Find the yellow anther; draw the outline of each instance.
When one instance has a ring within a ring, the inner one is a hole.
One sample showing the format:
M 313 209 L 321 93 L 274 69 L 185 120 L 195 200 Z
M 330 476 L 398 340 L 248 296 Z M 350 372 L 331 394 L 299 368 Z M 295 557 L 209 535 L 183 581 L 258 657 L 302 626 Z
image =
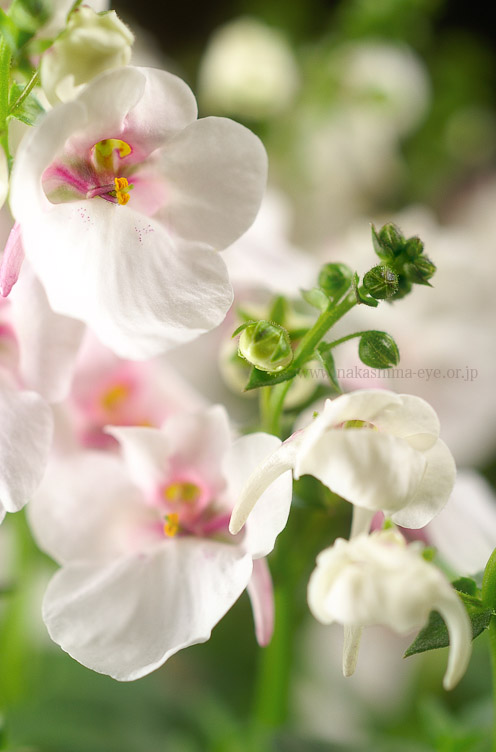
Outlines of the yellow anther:
M 101 396 L 101 403 L 104 409 L 108 411 L 112 411 L 118 409 L 129 396 L 129 387 L 124 384 L 116 384 L 110 388 Z
M 115 192 L 119 205 L 123 205 L 127 204 L 130 198 L 128 191 L 130 190 L 129 184 L 125 177 L 119 178 L 114 178 Z
M 163 527 L 164 533 L 167 537 L 174 537 L 178 533 L 179 529 L 179 515 L 176 513 L 171 513 L 165 516 L 165 520 L 166 520 Z
M 189 482 L 177 482 L 171 484 L 164 489 L 163 494 L 165 500 L 169 502 L 176 503 L 194 504 L 198 501 L 201 495 L 201 489 L 196 484 Z
M 130 145 L 120 139 L 105 139 L 92 146 L 93 161 L 97 169 L 116 170 L 119 160 L 123 159 L 131 154 L 132 150 Z

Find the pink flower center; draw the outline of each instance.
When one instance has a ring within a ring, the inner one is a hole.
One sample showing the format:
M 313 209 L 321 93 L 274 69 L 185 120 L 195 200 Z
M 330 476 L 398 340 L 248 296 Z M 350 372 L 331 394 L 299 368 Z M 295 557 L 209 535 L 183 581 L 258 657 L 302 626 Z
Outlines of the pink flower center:
M 161 508 L 167 510 L 164 517 L 163 532 L 167 538 L 172 538 L 178 535 L 208 537 L 227 533 L 230 514 L 219 513 L 211 493 L 207 487 L 196 479 L 188 478 L 178 478 L 162 487 L 160 503 Z

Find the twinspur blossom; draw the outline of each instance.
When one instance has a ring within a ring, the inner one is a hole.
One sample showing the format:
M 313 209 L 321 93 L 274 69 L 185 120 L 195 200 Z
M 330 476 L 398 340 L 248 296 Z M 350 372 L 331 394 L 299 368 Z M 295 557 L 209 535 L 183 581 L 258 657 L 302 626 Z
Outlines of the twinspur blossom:
M 331 490 L 354 505 L 353 535 L 368 530 L 373 516 L 380 509 L 397 524 L 409 528 L 422 528 L 442 509 L 452 490 L 455 478 L 455 464 L 450 452 L 439 436 L 439 423 L 435 411 L 422 399 L 409 395 L 400 395 L 384 390 L 360 390 L 326 401 L 323 412 L 307 427 L 295 433 L 252 474 L 233 512 L 230 528 L 234 534 L 240 530 L 260 495 L 278 475 L 292 468 L 295 479 L 307 473 L 317 478 Z
M 73 99 L 86 83 L 104 71 L 129 64 L 134 36 L 127 26 L 121 21 L 113 10 L 97 14 L 91 7 L 81 6 L 70 14 L 66 27 L 53 44 L 43 55 L 40 66 L 40 76 L 42 87 L 49 101 L 52 105 Z
M 423 558 L 421 544 L 415 543 L 407 545 L 405 540 L 396 530 L 383 530 L 368 535 L 361 534 L 351 540 L 337 539 L 334 545 L 318 554 L 316 568 L 311 576 L 308 587 L 308 604 L 315 618 L 323 624 L 341 623 L 354 639 L 345 641 L 343 655 L 343 671 L 346 677 L 351 675 L 355 669 L 362 626 L 383 625 L 402 635 L 425 625 L 431 610 L 439 611 L 445 622 L 450 636 L 450 651 L 447 670 L 443 681 L 445 689 L 452 689 L 464 674 L 471 656 L 472 629 L 466 610 L 459 596 L 439 569 Z
M 264 558 L 272 549 L 276 537 L 286 523 L 291 499 L 291 478 L 289 473 L 277 480 L 266 493 L 244 533 L 234 539 L 228 532 L 229 515 L 249 472 L 281 443 L 276 437 L 261 433 L 247 435 L 232 443 L 226 411 L 218 406 L 195 413 L 173 416 L 159 429 L 147 427 L 111 427 L 106 430 L 120 442 L 123 458 L 109 452 L 79 452 L 53 463 L 31 506 L 30 523 L 39 545 L 62 565 L 47 587 L 42 615 L 53 640 L 78 661 L 92 669 L 123 681 L 134 680 L 156 669 L 181 648 L 207 640 L 213 628 L 247 587 L 252 600 L 258 640 L 265 645 L 272 635 L 273 611 L 270 576 Z
M 266 181 L 267 157 L 261 142 L 246 128 L 228 119 L 211 117 L 198 120 L 196 102 L 190 88 L 174 75 L 156 69 L 125 67 L 105 73 L 92 81 L 75 100 L 57 106 L 24 138 L 17 152 L 11 183 L 11 207 L 17 223 L 17 238 L 45 290 L 50 305 L 55 312 L 85 322 L 107 346 L 123 358 L 140 359 L 151 357 L 219 325 L 233 300 L 225 263 L 217 252 L 228 246 L 250 226 L 259 208 Z M 8 243 L 4 263 L 12 256 Z

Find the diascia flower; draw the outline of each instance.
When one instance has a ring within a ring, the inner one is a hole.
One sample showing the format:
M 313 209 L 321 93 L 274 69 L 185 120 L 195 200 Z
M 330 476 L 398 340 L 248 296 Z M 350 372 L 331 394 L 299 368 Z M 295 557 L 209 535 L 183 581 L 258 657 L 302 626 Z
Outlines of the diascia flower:
M 212 629 L 247 587 L 253 603 L 258 640 L 264 645 L 270 639 L 273 616 L 270 577 L 263 558 L 273 547 L 275 538 L 286 523 L 291 497 L 290 473 L 275 482 L 256 509 L 257 520 L 235 539 L 227 532 L 231 508 L 249 471 L 280 443 L 276 437 L 261 433 L 246 436 L 231 444 L 227 415 L 221 407 L 213 407 L 203 412 L 171 417 L 161 429 L 139 427 L 107 429 L 121 444 L 124 460 L 108 452 L 78 453 L 51 468 L 32 506 L 30 518 L 38 543 L 62 565 L 50 583 L 43 603 L 43 617 L 53 640 L 84 665 L 120 680 L 134 680 L 156 669 L 181 648 L 207 640 Z
M 470 621 L 460 598 L 441 572 L 422 557 L 421 547 L 416 543 L 407 546 L 404 538 L 397 531 L 387 530 L 366 535 L 362 534 L 349 541 L 338 539 L 333 546 L 320 553 L 317 559 L 317 566 L 311 576 L 308 587 L 308 601 L 310 609 L 317 620 L 324 624 L 339 623 L 344 625 L 346 635 L 343 654 L 343 671 L 346 677 L 353 673 L 357 659 L 361 627 L 383 624 L 402 635 L 425 625 L 432 609 L 438 611 L 446 623 L 450 638 L 450 654 L 443 686 L 451 690 L 464 674 L 470 658 L 472 635 Z
M 192 338 L 220 324 L 233 299 L 225 265 L 218 253 L 248 229 L 257 212 L 265 186 L 267 165 L 265 150 L 258 138 L 240 124 L 224 118 L 197 119 L 196 101 L 188 86 L 171 74 L 154 69 L 126 67 L 106 73 L 91 82 L 75 100 L 56 107 L 26 136 L 18 150 L 11 186 L 11 206 L 19 227 L 24 251 L 45 289 L 50 305 L 58 313 L 85 321 L 96 333 L 101 341 L 122 357 L 145 359 Z
M 439 423 L 435 411 L 422 399 L 409 395 L 398 395 L 385 390 L 361 390 L 327 401 L 323 411 L 309 426 L 293 435 L 252 474 L 233 512 L 230 528 L 234 534 L 241 528 L 260 495 L 279 474 L 292 468 L 295 479 L 305 474 L 313 475 L 333 491 L 354 505 L 353 535 L 368 530 L 374 513 L 380 510 L 389 515 L 396 524 L 410 528 L 422 528 L 441 510 L 448 498 L 455 480 L 455 466 L 450 451 L 439 438 Z

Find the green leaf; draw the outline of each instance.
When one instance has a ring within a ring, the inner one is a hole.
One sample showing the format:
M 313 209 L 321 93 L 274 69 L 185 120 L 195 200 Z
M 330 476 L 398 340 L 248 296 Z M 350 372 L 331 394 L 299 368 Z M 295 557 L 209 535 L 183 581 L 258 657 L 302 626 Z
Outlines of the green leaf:
M 447 628 L 441 616 L 437 612 L 431 611 L 427 625 L 420 632 L 406 651 L 403 657 L 408 657 L 412 655 L 447 646 L 449 645 L 449 637 Z M 480 601 L 474 603 L 473 599 L 469 596 L 465 599 L 462 592 L 461 596 L 464 601 L 467 612 L 471 622 L 473 639 L 479 636 L 484 630 L 488 628 L 493 613 L 492 609 L 485 608 Z
M 318 278 L 318 284 L 324 291 L 328 295 L 333 298 L 341 297 L 351 286 L 353 274 L 351 269 L 346 265 L 342 263 L 328 263 L 321 268 Z
M 40 117 L 44 114 L 45 110 L 32 93 L 23 100 L 19 106 L 14 105 L 22 94 L 25 87 L 15 83 L 11 88 L 9 95 L 9 108 L 10 106 L 9 118 L 15 118 L 26 124 L 31 126 L 36 124 Z
M 399 350 L 394 339 L 390 335 L 385 332 L 379 331 L 368 331 L 361 336 L 358 350 L 360 359 L 364 364 L 373 368 L 382 369 L 386 369 L 395 366 L 399 363 L 400 357 Z
M 459 577 L 456 581 L 452 582 L 453 587 L 458 591 L 465 594 L 475 597 L 477 597 L 478 593 L 478 589 L 476 581 L 472 578 L 468 577 Z
M 301 294 L 305 301 L 322 312 L 324 312 L 328 310 L 330 304 L 330 300 L 324 291 L 317 287 L 315 287 L 309 290 L 301 290 Z
M 50 9 L 47 2 L 43 0 L 14 0 L 10 6 L 9 14 L 14 24 L 20 29 L 26 32 L 31 36 L 50 18 Z
M 288 311 L 288 303 L 284 296 L 278 296 L 273 301 L 268 315 L 268 319 L 280 325 L 284 326 L 285 321 L 287 317 Z
M 342 389 L 339 383 L 336 372 L 334 358 L 332 354 L 332 349 L 328 343 L 321 343 L 317 349 L 317 353 L 325 368 L 332 386 L 337 393 L 342 393 Z
M 271 373 L 265 372 L 253 367 L 248 381 L 245 387 L 245 391 L 249 391 L 256 388 L 275 385 L 292 379 L 299 373 L 298 369 L 292 368 L 287 369 L 278 373 Z
M 380 265 L 374 267 L 365 274 L 363 280 L 363 284 L 367 292 L 375 299 L 386 299 L 391 297 L 398 291 L 398 276 L 387 266 Z

